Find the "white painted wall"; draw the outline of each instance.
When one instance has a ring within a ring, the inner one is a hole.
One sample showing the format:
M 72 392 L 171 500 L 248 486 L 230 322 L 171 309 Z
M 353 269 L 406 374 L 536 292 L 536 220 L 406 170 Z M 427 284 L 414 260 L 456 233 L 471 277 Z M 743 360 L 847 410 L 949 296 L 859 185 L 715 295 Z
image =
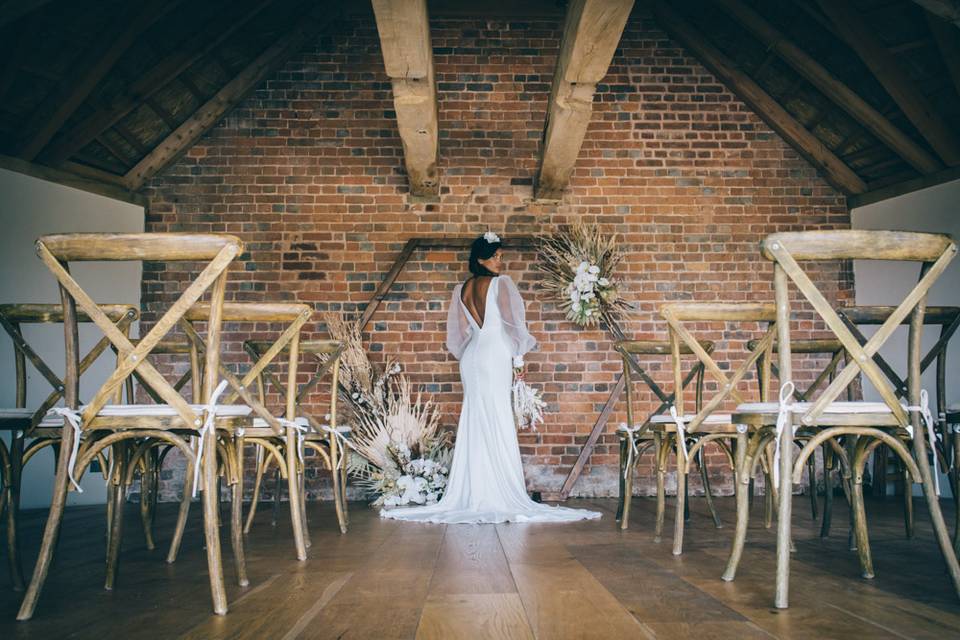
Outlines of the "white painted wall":
M 103 231 L 140 232 L 144 227 L 144 212 L 142 207 L 0 169 L 0 303 L 60 303 L 55 279 L 34 253 L 34 241 L 40 235 L 56 232 Z M 76 265 L 71 271 L 97 302 L 139 304 L 141 272 L 140 263 L 86 263 Z M 27 508 L 48 506 L 51 494 L 54 463 L 52 454 L 47 449 L 29 462 L 23 480 L 22 507 Z M 64 365 L 62 325 L 24 325 L 24 336 L 58 375 L 63 376 Z M 13 349 L 6 332 L 0 331 L 0 407 L 15 407 L 15 387 Z M 81 379 L 81 399 L 90 397 L 110 372 L 112 353 L 108 350 Z M 106 493 L 102 477 L 87 474 L 82 483 L 84 493 L 70 492 L 67 504 L 104 503 Z M 38 405 L 50 390 L 46 380 L 28 364 L 28 407 Z M 92 326 L 80 326 L 81 351 L 86 352 L 102 335 Z
M 851 222 L 854 229 L 884 229 L 948 233 L 956 240 L 960 240 L 960 180 L 958 180 L 851 210 Z M 919 267 L 916 263 L 902 264 L 886 261 L 856 261 L 854 267 L 857 305 L 898 304 L 916 283 L 919 275 Z M 960 259 L 955 259 L 928 295 L 928 306 L 960 306 Z M 960 403 L 960 331 L 951 341 L 947 357 L 947 403 Z M 907 330 L 903 326 L 880 352 L 902 377 L 906 371 L 906 354 Z M 930 394 L 932 405 L 935 401 L 935 364 L 922 376 L 922 385 Z M 937 341 L 938 327 L 928 327 L 924 334 L 923 342 L 925 353 Z M 867 400 L 880 400 L 874 388 L 865 383 L 864 394 Z M 875 329 L 864 332 L 870 336 Z

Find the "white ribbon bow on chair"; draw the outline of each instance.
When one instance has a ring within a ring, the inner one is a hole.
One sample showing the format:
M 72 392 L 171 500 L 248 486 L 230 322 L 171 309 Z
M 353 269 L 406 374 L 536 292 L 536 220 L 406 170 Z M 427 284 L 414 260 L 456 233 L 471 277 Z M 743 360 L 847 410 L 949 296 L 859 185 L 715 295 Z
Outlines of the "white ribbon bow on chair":
M 789 381 L 782 385 L 779 391 L 779 405 L 776 426 L 775 447 L 772 476 L 774 488 L 779 488 L 780 472 L 781 442 L 781 436 L 788 423 L 790 422 L 790 417 L 793 411 L 793 395 L 795 391 L 795 386 L 793 382 Z M 795 434 L 797 428 L 793 427 L 791 431 Z
M 634 464 L 639 456 L 639 451 L 634 438 L 634 434 L 641 430 L 642 426 L 630 427 L 625 423 L 621 423 L 619 426 L 619 431 L 626 433 L 631 449 Z M 630 471 L 629 466 L 625 466 L 623 472 L 624 479 L 626 480 Z
M 671 405 L 669 409 L 670 414 L 677 428 L 677 438 L 684 455 L 684 461 L 687 462 L 689 458 L 685 437 L 686 439 L 685 422 L 679 417 L 675 406 Z
M 305 466 L 304 457 L 304 443 L 305 437 L 308 427 L 293 420 L 289 420 L 284 418 L 277 418 L 277 421 L 283 426 L 287 428 L 291 428 L 296 431 L 297 439 L 297 455 L 301 466 Z
M 936 495 L 940 497 L 939 467 L 936 446 L 936 438 L 934 428 L 935 423 L 929 405 L 929 394 L 924 388 L 920 393 L 920 405 L 916 406 L 902 405 L 906 411 L 919 411 L 925 425 L 933 460 L 933 478 Z M 911 437 L 913 437 L 912 429 L 909 429 Z
M 194 469 L 192 496 L 196 497 L 199 483 L 204 445 L 205 437 L 206 433 L 214 427 L 217 401 L 227 386 L 227 380 L 221 380 L 211 396 L 210 401 L 204 406 L 205 418 L 202 426 L 199 432 L 199 438 Z
M 47 413 L 62 416 L 71 427 L 74 433 L 72 445 L 68 461 L 68 467 L 67 471 L 69 479 L 78 493 L 83 493 L 83 489 L 79 485 L 74 476 L 74 468 L 78 454 L 82 430 L 81 425 L 82 418 L 79 411 L 65 407 L 53 407 Z

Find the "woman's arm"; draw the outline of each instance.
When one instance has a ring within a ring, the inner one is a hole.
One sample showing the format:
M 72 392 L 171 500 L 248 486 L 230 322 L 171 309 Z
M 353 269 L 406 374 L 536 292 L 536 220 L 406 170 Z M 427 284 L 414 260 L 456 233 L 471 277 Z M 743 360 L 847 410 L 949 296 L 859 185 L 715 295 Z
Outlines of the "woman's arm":
M 536 340 L 528 331 L 525 316 L 525 305 L 515 284 L 509 276 L 499 276 L 496 284 L 500 287 L 497 298 L 500 313 L 506 333 L 510 342 L 511 352 L 515 359 L 519 357 L 522 364 L 522 356 L 532 350 L 537 344 Z
M 450 353 L 458 360 L 460 359 L 470 338 L 471 328 L 461 307 L 460 299 L 462 284 L 455 286 L 448 310 L 446 346 Z

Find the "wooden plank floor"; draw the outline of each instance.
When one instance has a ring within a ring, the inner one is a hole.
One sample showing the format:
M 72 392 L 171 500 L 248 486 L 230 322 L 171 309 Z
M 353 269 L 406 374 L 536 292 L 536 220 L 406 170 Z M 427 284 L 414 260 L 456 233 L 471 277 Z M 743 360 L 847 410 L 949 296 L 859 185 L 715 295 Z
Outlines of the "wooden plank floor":
M 198 507 L 194 509 L 180 559 L 172 566 L 163 562 L 177 505 L 161 505 L 155 532 L 161 546 L 151 553 L 145 550 L 135 505 L 128 506 L 119 586 L 114 592 L 103 591 L 104 510 L 100 507 L 69 508 L 54 568 L 33 621 L 14 622 L 20 596 L 11 591 L 4 557 L 0 566 L 0 638 L 311 638 L 698 638 L 943 638 L 960 636 L 960 604 L 954 595 L 919 500 L 917 538 L 905 541 L 896 498 L 868 504 L 877 579 L 859 580 L 856 555 L 846 549 L 846 505 L 838 499 L 832 538 L 821 541 L 804 499 L 796 501 L 796 545 L 789 611 L 771 609 L 774 533 L 754 523 L 737 581 L 727 584 L 720 580 L 732 531 L 732 499 L 719 499 L 726 527 L 714 530 L 701 499 L 694 498 L 684 556 L 672 557 L 669 539 L 657 545 L 651 540 L 652 500 L 636 499 L 631 531 L 621 532 L 614 525 L 612 500 L 570 500 L 570 505 L 604 510 L 602 520 L 568 524 L 429 525 L 383 520 L 363 504 L 352 505 L 350 533 L 339 535 L 329 503 L 309 506 L 313 543 L 307 563 L 296 562 L 285 512 L 273 528 L 269 508 L 262 509 L 247 545 L 250 587 L 233 587 L 227 530 L 223 528 L 231 612 L 225 617 L 211 615 Z M 35 558 L 44 512 L 27 512 L 23 528 L 27 559 Z

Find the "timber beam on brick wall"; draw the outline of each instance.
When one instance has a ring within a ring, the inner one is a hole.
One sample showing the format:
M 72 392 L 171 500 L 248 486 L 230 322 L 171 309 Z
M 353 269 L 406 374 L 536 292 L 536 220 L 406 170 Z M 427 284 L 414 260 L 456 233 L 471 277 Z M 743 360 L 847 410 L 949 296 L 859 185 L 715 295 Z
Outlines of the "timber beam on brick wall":
M 392 84 L 394 105 L 409 183 L 411 195 L 431 197 L 439 195 L 438 158 L 438 111 L 426 0 L 372 0 L 386 73 Z
M 4 169 L 36 178 L 117 200 L 146 207 L 147 199 L 142 195 L 131 192 L 122 183 L 119 178 L 108 173 L 80 165 L 70 165 L 62 170 L 35 163 L 31 163 L 18 158 L 0 155 L 0 169 Z
M 704 35 L 662 0 L 656 0 L 653 5 L 657 22 L 670 36 L 683 46 L 802 156 L 816 168 L 828 182 L 847 196 L 865 192 L 868 188 L 863 180 L 822 142 L 791 115 L 774 99 L 718 49 L 712 45 Z
M 597 85 L 607 73 L 633 5 L 633 0 L 572 0 L 567 7 L 564 29 L 551 92 L 541 153 L 534 189 L 536 198 L 543 200 L 558 200 L 567 186 L 582 145 L 591 117 L 593 100 Z

